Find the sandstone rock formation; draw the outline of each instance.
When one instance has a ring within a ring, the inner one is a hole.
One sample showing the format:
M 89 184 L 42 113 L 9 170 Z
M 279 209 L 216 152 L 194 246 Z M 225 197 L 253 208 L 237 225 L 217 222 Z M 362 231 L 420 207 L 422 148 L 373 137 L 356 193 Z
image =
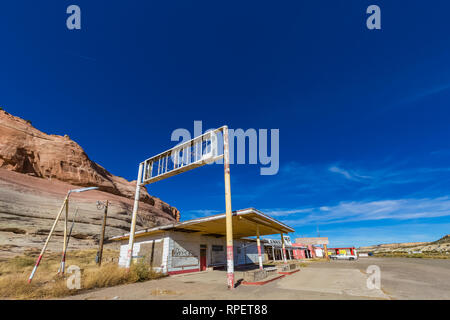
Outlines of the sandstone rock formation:
M 39 252 L 68 191 L 77 187 L 67 183 L 56 180 L 49 180 L 30 176 L 6 170 L 0 168 L 0 259 L 9 257 L 28 251 L 35 253 Z M 95 202 L 108 200 L 109 204 L 106 233 L 107 238 L 129 232 L 133 205 L 134 200 L 102 191 L 91 191 L 84 193 L 75 193 L 70 196 L 69 209 L 69 225 L 71 224 L 76 210 L 78 209 L 69 249 L 78 248 L 96 248 L 100 233 L 103 215 L 103 210 L 98 210 Z M 141 202 L 137 222 L 137 229 L 172 223 L 175 219 L 169 205 L 154 197 L 154 205 Z M 64 215 L 62 215 L 49 246 L 50 251 L 61 251 L 64 223 Z
M 110 200 L 106 232 L 107 237 L 123 234 L 129 231 L 135 188 L 135 183 L 113 175 L 105 169 L 91 160 L 79 145 L 67 136 L 49 135 L 34 128 L 29 122 L 0 110 L 0 258 L 40 249 L 67 192 L 80 186 L 98 186 L 100 190 L 71 195 L 69 219 L 71 223 L 75 209 L 79 208 L 70 248 L 92 247 L 98 240 L 102 219 L 102 210 L 97 210 L 96 201 Z M 146 190 L 142 188 L 137 225 L 137 229 L 166 224 L 179 220 L 180 214 L 178 210 L 157 198 L 149 195 Z M 60 250 L 63 221 L 57 225 L 55 237 L 50 244 L 49 250 Z
M 42 132 L 33 127 L 30 122 L 14 116 L 0 109 L 0 168 L 34 176 L 44 178 L 57 179 L 78 186 L 98 186 L 100 190 L 134 199 L 135 182 L 130 182 L 123 178 L 113 175 L 101 166 L 91 160 L 80 146 L 67 136 L 49 135 Z M 141 201 L 153 204 L 155 199 L 143 188 L 141 192 Z M 169 208 L 175 218 L 179 220 L 179 212 L 175 208 Z

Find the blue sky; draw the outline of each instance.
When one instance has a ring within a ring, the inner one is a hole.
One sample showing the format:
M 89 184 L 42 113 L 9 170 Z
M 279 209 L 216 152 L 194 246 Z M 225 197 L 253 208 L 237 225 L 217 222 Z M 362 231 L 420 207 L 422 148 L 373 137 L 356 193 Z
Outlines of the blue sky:
M 365 245 L 386 242 L 434 240 L 450 232 L 450 109 L 450 33 L 448 1 L 279 1 L 86 1 L 19 1 L 0 3 L 0 105 L 13 114 L 32 121 L 37 128 L 47 133 L 67 134 L 82 146 L 90 157 L 113 173 L 131 180 L 135 179 L 139 162 L 174 145 L 169 138 L 175 128 L 193 129 L 193 120 L 202 120 L 204 129 L 226 124 L 231 128 L 280 129 L 280 172 L 274 176 L 259 176 L 259 165 L 231 165 L 232 209 L 256 207 L 295 227 L 296 233 L 290 236 L 316 236 L 317 230 L 330 237 L 331 245 Z M 220 165 L 203 167 L 149 186 L 150 193 L 179 208 L 183 219 L 187 219 L 225 211 L 223 169 Z M 66 8 L 71 4 L 80 5 L 82 13 L 82 30 L 70 31 L 65 27 Z M 366 7 L 375 3 L 381 7 L 382 30 L 369 31 L 366 27 Z

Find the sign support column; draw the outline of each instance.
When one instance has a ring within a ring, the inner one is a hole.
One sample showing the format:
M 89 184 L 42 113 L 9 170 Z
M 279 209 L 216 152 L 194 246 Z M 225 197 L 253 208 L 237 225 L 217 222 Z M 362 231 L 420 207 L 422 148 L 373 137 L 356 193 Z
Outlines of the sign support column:
M 224 168 L 225 190 L 226 214 L 226 232 L 227 254 L 227 283 L 228 289 L 234 289 L 234 269 L 233 246 L 232 214 L 231 199 L 230 177 L 229 156 L 229 145 L 228 128 L 229 127 L 225 126 L 223 131 L 224 145 Z
M 281 233 L 282 249 L 284 263 L 287 264 L 286 253 L 285 243 L 283 233 Z
M 131 227 L 130 226 L 129 242 L 127 256 L 126 268 L 128 272 L 129 271 L 131 264 L 133 252 L 134 240 L 136 225 L 137 215 L 139 204 L 140 194 L 140 190 L 142 178 L 144 162 L 139 165 L 138 176 L 136 183 L 136 187 L 134 205 L 133 209 Z
M 259 265 L 259 269 L 263 270 L 262 256 L 261 251 L 260 234 L 259 230 L 259 226 L 258 223 L 256 228 L 257 234 L 257 245 L 258 253 Z

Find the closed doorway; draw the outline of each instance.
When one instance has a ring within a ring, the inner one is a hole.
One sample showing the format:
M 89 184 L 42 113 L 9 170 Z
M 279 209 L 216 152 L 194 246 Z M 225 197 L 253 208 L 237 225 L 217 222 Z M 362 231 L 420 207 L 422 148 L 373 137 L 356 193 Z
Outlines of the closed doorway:
M 207 246 L 205 245 L 200 245 L 200 271 L 205 271 L 206 269 L 206 258 Z

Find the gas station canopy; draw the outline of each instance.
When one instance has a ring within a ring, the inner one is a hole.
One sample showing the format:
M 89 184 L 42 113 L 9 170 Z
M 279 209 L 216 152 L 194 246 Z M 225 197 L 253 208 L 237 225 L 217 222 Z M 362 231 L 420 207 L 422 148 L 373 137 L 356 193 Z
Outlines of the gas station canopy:
M 256 227 L 259 226 L 259 232 L 260 236 L 267 235 L 294 232 L 294 229 L 252 207 L 247 209 L 238 210 L 232 212 L 233 232 L 233 238 L 239 238 L 255 236 L 257 235 Z M 225 221 L 226 217 L 225 213 L 206 217 L 184 221 L 162 226 L 140 230 L 135 232 L 135 237 L 139 237 L 157 234 L 166 231 L 174 231 L 199 234 L 203 235 L 221 237 L 226 235 L 226 225 Z M 110 238 L 110 240 L 124 240 L 129 238 L 129 233 L 124 235 Z

